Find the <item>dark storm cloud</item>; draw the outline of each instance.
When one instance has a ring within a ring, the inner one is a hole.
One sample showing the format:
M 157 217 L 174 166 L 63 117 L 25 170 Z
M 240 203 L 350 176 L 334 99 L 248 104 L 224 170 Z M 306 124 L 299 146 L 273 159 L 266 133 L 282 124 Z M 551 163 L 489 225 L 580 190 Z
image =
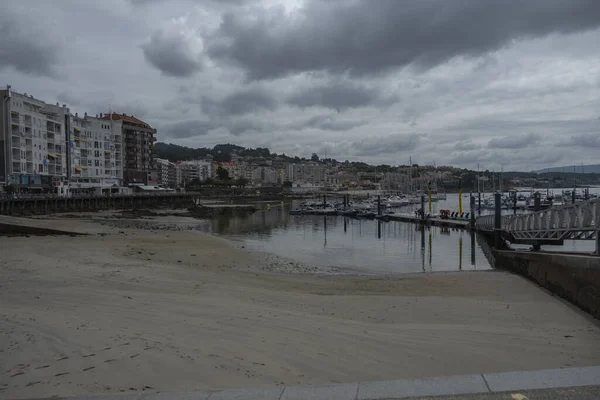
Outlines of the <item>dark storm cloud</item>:
M 56 75 L 55 67 L 59 61 L 59 48 L 53 43 L 47 40 L 42 40 L 47 36 L 42 32 L 38 31 L 37 26 L 30 24 L 28 20 L 21 19 L 19 15 L 10 12 L 2 6 L 0 6 L 0 71 L 11 67 L 20 72 L 25 74 L 52 77 Z
M 359 126 L 365 125 L 368 121 L 354 120 L 337 120 L 334 116 L 328 115 L 317 115 L 299 124 L 291 126 L 292 129 L 304 129 L 309 128 L 321 130 L 332 131 L 346 131 Z
M 176 77 L 190 77 L 202 69 L 202 63 L 200 57 L 195 54 L 188 41 L 181 35 L 170 35 L 159 31 L 154 34 L 148 43 L 141 45 L 146 61 L 161 71 L 165 75 Z
M 261 88 L 250 88 L 233 93 L 218 102 L 207 97 L 203 97 L 202 102 L 202 108 L 205 113 L 209 115 L 238 115 L 265 110 L 273 110 L 277 108 L 277 101 L 274 95 L 266 90 Z
M 342 111 L 347 109 L 378 105 L 389 105 L 395 101 L 395 98 L 385 98 L 379 90 L 360 84 L 349 82 L 331 82 L 333 83 L 315 87 L 308 87 L 299 91 L 288 98 L 288 104 L 303 108 L 317 106 Z
M 533 133 L 522 135 L 514 135 L 491 139 L 488 143 L 488 147 L 492 148 L 507 149 L 518 149 L 527 147 L 537 143 L 542 140 L 541 136 Z
M 295 15 L 286 14 L 281 8 L 238 14 L 234 10 L 224 15 L 219 30 L 207 38 L 209 54 L 215 59 L 231 63 L 245 69 L 250 79 L 266 79 L 309 71 L 349 72 L 355 75 L 375 73 L 411 65 L 420 68 L 427 68 L 438 65 L 458 56 L 477 57 L 509 45 L 516 40 L 543 37 L 552 33 L 566 33 L 579 32 L 600 26 L 600 0 L 433 0 L 401 1 L 395 0 L 327 1 L 310 1 Z

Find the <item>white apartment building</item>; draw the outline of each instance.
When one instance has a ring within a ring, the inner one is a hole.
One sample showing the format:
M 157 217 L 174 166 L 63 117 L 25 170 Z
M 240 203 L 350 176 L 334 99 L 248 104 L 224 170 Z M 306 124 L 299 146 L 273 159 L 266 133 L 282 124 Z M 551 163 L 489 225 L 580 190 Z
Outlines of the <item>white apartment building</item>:
M 286 166 L 285 179 L 291 182 L 300 181 L 304 181 L 312 183 L 314 185 L 319 185 L 324 183 L 325 179 L 325 168 L 321 165 L 317 163 L 304 163 L 302 164 L 289 164 Z
M 252 175 L 252 183 L 256 185 L 256 184 L 261 185 L 271 185 L 277 183 L 277 176 L 273 169 L 269 167 L 265 166 L 260 166 L 255 168 L 254 169 Z
M 93 188 L 106 189 L 122 185 L 123 177 L 123 144 L 121 120 L 108 120 L 90 116 L 86 113 L 82 118 L 78 114 L 70 115 L 69 140 L 69 184 L 74 189 L 89 189 Z
M 12 91 L 9 85 L 6 89 L 0 90 L 0 183 L 11 183 L 19 189 L 51 191 L 66 179 L 68 169 L 66 157 L 66 133 L 65 126 L 68 122 L 69 109 L 65 105 L 59 106 L 46 103 L 26 93 L 22 94 Z
M 207 180 L 208 178 L 212 178 L 212 166 L 210 161 L 198 160 L 194 160 L 192 161 L 184 161 L 179 163 L 178 165 L 181 170 L 181 185 L 184 186 L 191 181 L 195 179 L 199 179 L 201 181 Z
M 181 175 L 179 166 L 172 162 L 166 159 L 157 158 L 156 161 L 157 171 L 158 185 L 167 188 L 177 188 L 180 184 L 180 177 Z

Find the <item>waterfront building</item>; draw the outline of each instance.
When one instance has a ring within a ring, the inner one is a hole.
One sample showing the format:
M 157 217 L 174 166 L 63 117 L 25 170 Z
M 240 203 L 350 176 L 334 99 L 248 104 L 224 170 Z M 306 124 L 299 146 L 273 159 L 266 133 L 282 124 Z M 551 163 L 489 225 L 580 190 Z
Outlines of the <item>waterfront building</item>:
M 131 183 L 137 183 L 152 184 L 156 177 L 156 154 L 154 148 L 154 144 L 156 140 L 156 129 L 152 128 L 149 124 L 133 116 L 129 116 L 125 114 L 110 113 L 104 115 L 102 118 L 108 121 L 122 121 L 121 129 L 124 149 L 123 156 L 123 182 L 126 186 Z
M 70 114 L 67 135 L 68 150 L 67 154 L 68 172 L 68 182 L 71 192 L 87 192 L 93 189 L 97 192 L 109 191 L 113 188 L 122 186 L 123 180 L 123 155 L 122 120 L 106 120 L 98 116 L 94 117 L 85 114 L 81 118 L 77 113 L 74 115 Z
M 178 164 L 180 169 L 181 181 L 181 185 L 184 186 L 191 181 L 197 179 L 203 181 L 213 177 L 212 172 L 212 166 L 210 161 L 200 160 L 193 160 L 191 161 L 183 161 Z
M 68 171 L 67 158 L 66 126 L 69 122 L 69 110 L 66 105 L 50 104 L 25 93 L 21 94 L 14 91 L 9 87 L 0 91 L 0 184 L 12 184 L 20 191 L 53 191 L 66 180 Z
M 253 169 L 252 176 L 252 181 L 251 179 L 253 185 L 258 185 L 265 186 L 272 185 L 277 183 L 277 175 L 271 167 L 265 166 L 260 166 Z
M 158 185 L 167 188 L 175 188 L 179 186 L 180 178 L 180 168 L 174 163 L 166 159 L 162 159 L 156 158 L 157 172 L 157 181 Z

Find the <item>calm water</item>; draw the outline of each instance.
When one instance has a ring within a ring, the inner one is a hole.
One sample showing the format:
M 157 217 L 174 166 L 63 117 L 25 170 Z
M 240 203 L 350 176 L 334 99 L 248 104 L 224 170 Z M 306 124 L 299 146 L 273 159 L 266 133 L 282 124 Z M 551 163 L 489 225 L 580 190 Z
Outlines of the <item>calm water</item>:
M 333 267 L 362 272 L 381 273 L 405 273 L 439 271 L 484 270 L 491 268 L 481 246 L 487 247 L 478 237 L 466 231 L 437 227 L 424 228 L 415 224 L 394 221 L 385 223 L 375 220 L 360 220 L 337 216 L 289 216 L 290 207 L 296 208 L 296 204 L 271 204 L 268 211 L 266 203 L 261 203 L 262 210 L 246 218 L 225 218 L 196 222 L 196 229 L 226 237 L 242 243 L 248 248 L 267 252 L 292 259 L 312 266 Z M 593 251 L 594 241 L 565 241 L 564 246 L 543 246 L 544 250 L 565 251 Z M 447 200 L 432 203 L 432 210 L 435 214 L 441 209 L 458 210 L 458 194 L 448 194 Z M 399 213 L 412 213 L 421 205 L 412 205 L 394 210 Z M 463 212 L 470 212 L 469 194 L 463 196 Z M 483 209 L 482 214 L 492 212 Z M 598 192 L 597 187 L 590 192 Z M 513 213 L 505 209 L 503 213 Z M 530 246 L 514 246 L 522 248 Z
M 246 218 L 222 218 L 198 223 L 197 229 L 229 238 L 243 243 L 249 249 L 264 251 L 314 266 L 333 267 L 355 271 L 375 273 L 405 273 L 439 271 L 482 270 L 491 268 L 481 249 L 475 236 L 465 231 L 434 227 L 422 229 L 419 225 L 394 221 L 386 223 L 375 220 L 359 220 L 336 216 L 290 216 L 288 207 L 273 206 L 270 210 L 262 210 Z

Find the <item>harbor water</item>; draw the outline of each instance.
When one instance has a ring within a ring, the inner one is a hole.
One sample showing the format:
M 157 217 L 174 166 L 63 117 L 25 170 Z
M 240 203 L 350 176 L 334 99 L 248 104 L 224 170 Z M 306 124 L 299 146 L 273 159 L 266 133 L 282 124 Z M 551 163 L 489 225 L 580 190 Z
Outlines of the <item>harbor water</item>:
M 355 219 L 339 216 L 289 215 L 289 207 L 273 206 L 269 210 L 263 209 L 247 217 L 226 217 L 196 222 L 196 229 L 228 238 L 252 250 L 266 252 L 309 265 L 326 268 L 334 268 L 344 272 L 383 274 L 471 270 L 485 270 L 491 267 L 475 235 L 465 230 L 439 227 L 424 227 L 413 223 L 394 221 L 389 222 Z
M 440 227 L 425 227 L 409 222 L 356 219 L 339 216 L 305 215 L 289 215 L 289 210 L 298 207 L 299 201 L 282 204 L 276 203 L 259 203 L 260 210 L 248 217 L 227 217 L 195 222 L 196 229 L 222 236 L 240 243 L 251 249 L 270 253 L 310 265 L 344 270 L 348 272 L 371 273 L 375 274 L 473 270 L 485 270 L 493 267 L 485 256 L 488 251 L 487 244 L 476 235 L 465 230 Z M 578 241 L 566 240 L 562 246 L 542 246 L 543 251 L 557 251 L 592 252 L 594 247 L 594 241 Z M 458 194 L 448 194 L 446 199 L 432 203 L 432 213 L 436 214 L 442 209 L 458 211 L 459 199 Z M 414 214 L 420 203 L 393 209 L 397 213 Z M 462 200 L 464 213 L 470 212 L 469 194 L 465 193 Z M 491 210 L 481 209 L 481 215 L 491 213 Z M 530 247 L 514 245 L 514 249 L 524 249 Z M 597 194 L 598 187 L 589 191 Z M 502 213 L 514 213 L 505 209 Z M 476 207 L 475 216 L 480 215 Z

